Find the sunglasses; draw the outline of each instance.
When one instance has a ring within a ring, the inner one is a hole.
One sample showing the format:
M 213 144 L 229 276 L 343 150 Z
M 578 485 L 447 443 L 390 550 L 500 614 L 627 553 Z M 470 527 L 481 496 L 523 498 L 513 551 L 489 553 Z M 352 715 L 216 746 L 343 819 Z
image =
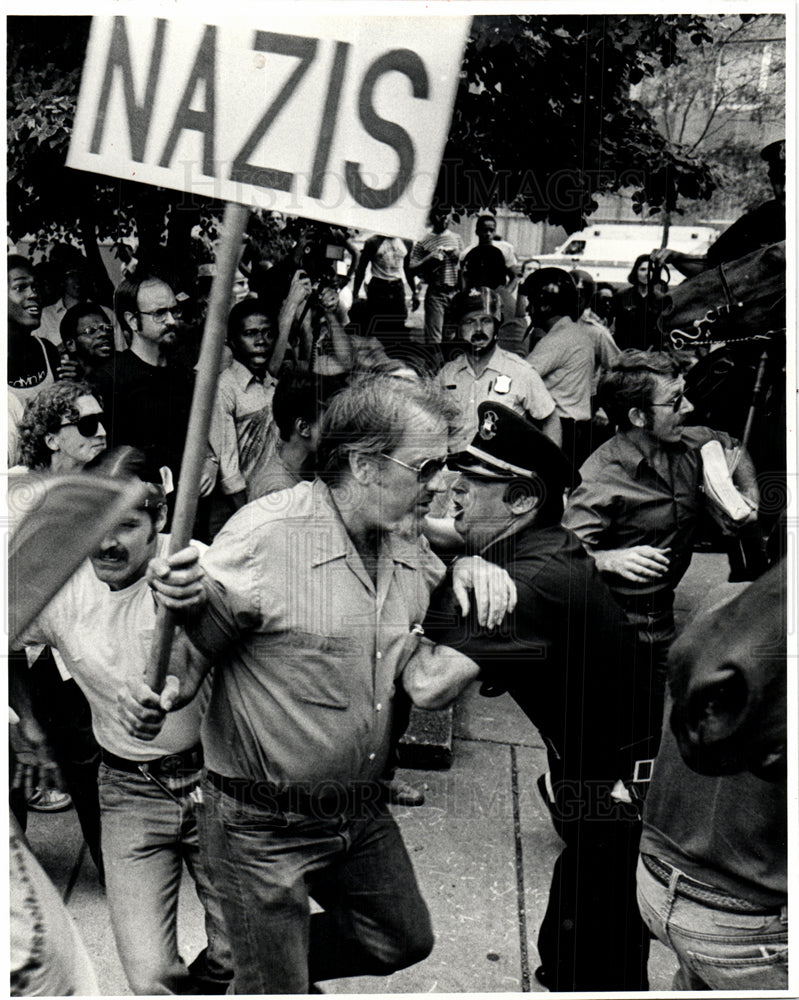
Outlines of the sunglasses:
M 683 393 L 677 395 L 674 399 L 659 403 L 651 403 L 650 406 L 667 406 L 671 408 L 673 413 L 678 413 L 685 397 Z
M 62 427 L 67 427 L 74 426 L 82 437 L 90 437 L 95 436 L 105 417 L 105 413 L 96 413 L 84 416 L 75 421 L 67 422 L 60 425 Z
M 410 465 L 392 456 L 381 452 L 381 456 L 401 466 L 406 469 L 415 473 L 421 483 L 428 483 L 447 466 L 447 458 L 425 459 L 418 467 Z
M 101 333 L 104 336 L 110 336 L 113 332 L 111 326 L 107 325 L 100 325 L 98 326 L 90 326 L 84 329 L 75 331 L 77 336 L 94 336 Z

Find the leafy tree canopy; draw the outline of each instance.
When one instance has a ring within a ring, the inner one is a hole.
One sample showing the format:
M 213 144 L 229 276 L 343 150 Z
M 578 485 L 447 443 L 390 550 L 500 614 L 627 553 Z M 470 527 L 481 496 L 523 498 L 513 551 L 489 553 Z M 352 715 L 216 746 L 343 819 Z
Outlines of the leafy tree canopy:
M 684 47 L 710 41 L 705 18 L 691 15 L 621 16 L 486 15 L 474 17 L 436 197 L 460 214 L 507 204 L 536 221 L 547 221 L 573 229 L 593 210 L 595 194 L 632 186 L 639 209 L 673 208 L 680 199 L 708 198 L 714 185 L 709 169 L 699 157 L 661 135 L 650 112 L 630 96 L 630 86 L 684 58 Z M 41 250 L 57 238 L 112 239 L 119 244 L 133 233 L 151 253 L 161 246 L 184 251 L 189 243 L 198 259 L 208 251 L 188 236 L 197 223 L 212 238 L 220 205 L 208 199 L 66 169 L 65 163 L 90 19 L 78 17 L 9 17 L 8 23 L 8 214 L 11 239 L 33 234 Z M 269 241 L 269 229 L 262 226 L 252 239 Z

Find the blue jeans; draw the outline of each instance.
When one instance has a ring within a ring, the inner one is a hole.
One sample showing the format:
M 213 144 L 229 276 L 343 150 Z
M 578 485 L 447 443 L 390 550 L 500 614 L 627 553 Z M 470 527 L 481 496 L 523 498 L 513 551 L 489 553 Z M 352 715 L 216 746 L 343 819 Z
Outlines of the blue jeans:
M 366 804 L 355 815 L 312 816 L 241 802 L 203 781 L 202 846 L 208 852 L 207 866 L 220 896 L 232 942 L 235 993 L 274 994 L 308 993 L 309 983 L 348 976 L 388 974 L 424 959 L 432 950 L 433 938 L 428 910 L 420 894 L 408 854 L 394 820 L 381 803 Z M 311 896 L 325 909 L 310 917 Z
M 442 343 L 444 321 L 447 308 L 456 290 L 445 286 L 428 285 L 424 296 L 424 339 L 426 344 L 431 345 Z
M 638 860 L 638 903 L 642 917 L 654 934 L 677 955 L 679 966 L 672 983 L 675 990 L 786 990 L 788 986 L 788 948 L 786 907 L 781 914 L 762 915 L 726 912 L 675 893 L 677 875 L 673 874 L 670 886 L 662 885 Z
M 199 771 L 187 777 L 158 778 L 178 801 L 174 800 L 153 782 L 140 775 L 121 771 L 100 764 L 99 780 L 102 849 L 105 867 L 107 897 L 116 944 L 127 977 L 134 994 L 166 994 L 184 991 L 190 984 L 189 972 L 177 949 L 177 906 L 184 859 L 186 863 L 205 911 L 205 925 L 208 942 L 206 965 L 208 977 L 222 981 L 230 978 L 230 951 L 219 902 L 200 860 L 195 797 L 190 794 L 198 788 Z

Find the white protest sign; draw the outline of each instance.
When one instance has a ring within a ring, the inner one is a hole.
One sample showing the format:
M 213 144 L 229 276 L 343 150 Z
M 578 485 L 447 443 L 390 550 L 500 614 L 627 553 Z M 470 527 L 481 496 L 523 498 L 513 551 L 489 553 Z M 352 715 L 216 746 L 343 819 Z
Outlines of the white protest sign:
M 413 238 L 424 228 L 446 141 L 470 18 L 455 16 L 365 16 L 276 17 L 267 12 L 234 19 L 199 20 L 112 16 L 93 17 L 67 165 L 71 167 L 335 223 Z

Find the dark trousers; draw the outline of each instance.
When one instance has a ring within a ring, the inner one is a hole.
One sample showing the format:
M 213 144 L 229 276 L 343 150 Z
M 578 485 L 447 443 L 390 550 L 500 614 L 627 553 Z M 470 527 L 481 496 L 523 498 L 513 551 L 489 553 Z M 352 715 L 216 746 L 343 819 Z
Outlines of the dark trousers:
M 611 782 L 560 780 L 551 772 L 557 805 L 551 809 L 554 827 L 565 844 L 555 864 L 546 912 L 539 931 L 538 948 L 548 989 L 561 992 L 644 991 L 648 989 L 647 966 L 650 935 L 640 916 L 636 898 L 636 869 L 641 826 L 633 807 L 610 799 Z
M 607 733 L 592 731 L 587 722 L 572 725 L 555 706 L 564 703 L 563 695 L 548 698 L 545 686 L 534 689 L 527 683 L 508 690 L 539 731 L 545 742 L 555 803 L 544 796 L 556 831 L 565 844 L 555 864 L 546 912 L 539 931 L 538 947 L 543 973 L 541 980 L 552 992 L 641 991 L 648 990 L 647 969 L 650 937 L 637 908 L 635 877 L 641 828 L 636 806 L 615 801 L 610 793 L 618 777 L 616 755 L 609 751 Z M 573 705 L 573 711 L 581 718 L 581 706 Z M 587 713 L 589 701 L 582 708 Z
M 91 712 L 88 702 L 75 681 L 62 679 L 49 649 L 31 667 L 32 709 L 44 731 L 73 801 L 83 835 L 95 865 L 101 870 L 100 845 L 100 816 L 97 779 L 100 760 L 99 747 L 93 735 Z

